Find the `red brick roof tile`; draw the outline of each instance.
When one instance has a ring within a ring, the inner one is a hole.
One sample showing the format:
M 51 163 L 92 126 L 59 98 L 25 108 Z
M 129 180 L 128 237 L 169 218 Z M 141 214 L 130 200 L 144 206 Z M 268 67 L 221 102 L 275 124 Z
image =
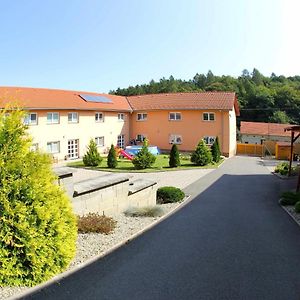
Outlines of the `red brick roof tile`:
M 255 122 L 246 122 L 242 121 L 241 124 L 240 129 L 240 133 L 243 134 L 261 135 L 274 136 L 284 136 L 289 137 L 291 136 L 290 132 L 285 132 L 284 129 L 292 125 L 288 124 L 269 123 Z

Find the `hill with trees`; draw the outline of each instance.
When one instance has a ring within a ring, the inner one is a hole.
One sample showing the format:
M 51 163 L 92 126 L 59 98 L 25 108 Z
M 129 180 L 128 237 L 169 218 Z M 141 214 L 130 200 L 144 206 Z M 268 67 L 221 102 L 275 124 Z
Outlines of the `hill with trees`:
M 265 76 L 254 68 L 251 74 L 248 70 L 243 70 L 242 74 L 237 78 L 228 75 L 216 76 L 210 71 L 206 74 L 196 74 L 192 79 L 188 80 L 175 79 L 171 75 L 168 79 L 162 78 L 157 82 L 152 80 L 148 83 L 110 91 L 111 94 L 127 96 L 146 94 L 187 92 L 216 91 L 233 91 L 237 93 L 241 114 L 239 120 L 248 121 L 266 122 L 283 123 L 300 124 L 300 76 L 286 77 L 282 75 L 278 76 L 272 73 L 270 77 Z

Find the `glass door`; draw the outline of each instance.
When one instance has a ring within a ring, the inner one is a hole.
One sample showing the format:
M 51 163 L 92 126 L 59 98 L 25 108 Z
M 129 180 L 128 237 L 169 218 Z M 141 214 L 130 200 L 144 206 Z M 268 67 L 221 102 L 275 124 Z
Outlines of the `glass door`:
M 79 141 L 78 139 L 74 139 L 72 140 L 68 140 L 68 155 L 69 159 L 75 159 L 79 157 L 79 153 L 78 148 Z

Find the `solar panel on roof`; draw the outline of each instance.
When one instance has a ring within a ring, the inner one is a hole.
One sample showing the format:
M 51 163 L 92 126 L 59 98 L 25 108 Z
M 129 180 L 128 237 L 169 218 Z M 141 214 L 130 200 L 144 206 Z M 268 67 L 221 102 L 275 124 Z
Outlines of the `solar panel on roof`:
M 80 94 L 79 96 L 84 100 L 88 102 L 105 103 L 112 103 L 112 100 L 104 96 L 93 95 L 85 94 Z

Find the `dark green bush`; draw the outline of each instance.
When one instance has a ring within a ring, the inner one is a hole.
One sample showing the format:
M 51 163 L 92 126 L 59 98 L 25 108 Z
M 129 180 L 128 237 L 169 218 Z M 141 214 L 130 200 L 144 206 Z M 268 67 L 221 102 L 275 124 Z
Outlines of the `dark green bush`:
M 136 169 L 143 169 L 150 168 L 155 162 L 156 158 L 153 154 L 149 152 L 148 147 L 148 141 L 145 139 L 144 139 L 142 148 L 137 154 L 132 161 L 132 162 Z
M 112 144 L 108 154 L 107 161 L 107 166 L 110 168 L 116 168 L 118 164 L 117 155 L 116 150 L 113 144 Z
M 282 193 L 280 201 L 279 201 L 281 205 L 285 206 L 290 205 L 295 205 L 299 200 L 300 202 L 300 194 L 298 193 L 287 191 L 289 192 L 286 192 Z
M 78 221 L 77 223 L 78 227 L 78 231 L 81 233 L 86 233 L 93 232 L 97 233 L 108 234 L 112 232 L 115 228 L 117 222 L 112 218 L 94 213 L 90 213 L 84 216 L 78 217 Z
M 300 201 L 298 201 L 295 205 L 295 211 L 296 213 L 300 213 Z
M 213 144 L 211 148 L 212 158 L 214 162 L 218 163 L 220 161 L 221 157 L 221 153 L 219 143 L 218 137 L 216 137 L 216 139 Z
M 178 202 L 182 200 L 185 196 L 184 192 L 180 189 L 175 187 L 169 186 L 165 186 L 167 187 L 162 187 L 157 190 L 157 203 L 161 204 L 168 203 Z
M 102 158 L 99 153 L 95 142 L 92 138 L 89 143 L 87 153 L 85 154 L 83 158 L 83 162 L 85 166 L 97 166 L 102 162 Z
M 207 146 L 205 142 L 202 139 L 198 144 L 194 152 L 192 153 L 191 158 L 191 162 L 199 166 L 204 166 L 212 162 L 212 155 L 210 150 Z
M 27 135 L 22 120 L 24 115 L 22 111 L 11 109 L 9 116 L 5 116 L 6 111 L 0 112 L 0 180 L 1 184 L 0 193 L 0 286 L 17 286 L 21 285 L 30 286 L 40 283 L 65 270 L 75 255 L 77 231 L 76 224 L 76 218 L 73 213 L 70 201 L 59 186 L 55 184 L 56 178 L 52 172 L 50 156 L 30 151 L 31 140 Z
M 180 166 L 180 160 L 178 148 L 176 144 L 173 144 L 170 152 L 169 163 L 169 165 L 172 169 L 173 168 Z

